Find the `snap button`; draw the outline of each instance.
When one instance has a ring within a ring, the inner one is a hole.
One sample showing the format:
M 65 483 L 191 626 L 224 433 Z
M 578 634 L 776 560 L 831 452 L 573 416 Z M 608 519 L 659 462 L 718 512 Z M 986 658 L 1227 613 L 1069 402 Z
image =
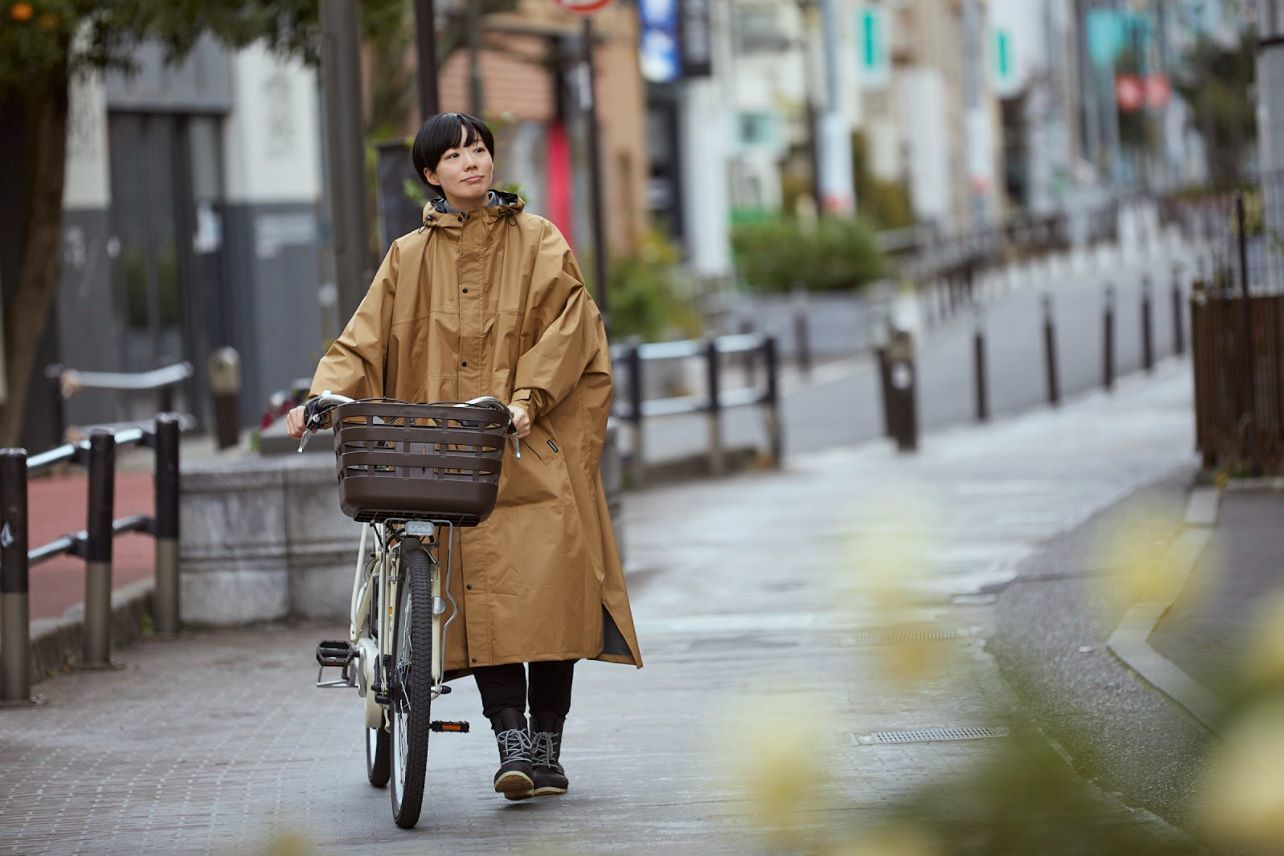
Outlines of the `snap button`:
M 472 590 L 472 588 L 471 584 L 466 584 L 465 588 L 467 589 L 465 590 Z
M 465 287 L 465 288 L 462 289 L 462 292 L 465 294 L 469 293 L 469 289 Z
M 464 362 L 461 362 L 461 367 L 467 367 L 468 363 L 466 361 L 462 361 Z

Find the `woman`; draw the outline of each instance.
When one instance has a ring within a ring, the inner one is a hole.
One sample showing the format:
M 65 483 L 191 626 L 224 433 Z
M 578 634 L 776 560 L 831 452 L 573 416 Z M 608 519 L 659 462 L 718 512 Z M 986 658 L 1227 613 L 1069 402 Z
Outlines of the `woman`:
M 642 665 L 598 466 L 611 397 L 611 367 L 604 327 L 569 246 L 554 224 L 525 211 L 516 195 L 491 190 L 494 146 L 492 132 L 479 120 L 466 114 L 442 113 L 425 122 L 413 145 L 412 163 L 435 197 L 425 208 L 422 228 L 394 241 L 360 307 L 318 365 L 310 394 L 328 390 L 355 398 L 385 396 L 411 401 L 459 401 L 490 394 L 507 401 L 526 454 L 505 460 L 496 509 L 484 525 L 462 530 L 450 584 L 459 612 L 446 649 L 447 679 L 473 673 L 497 740 L 501 762 L 493 786 L 509 800 L 566 793 L 569 782 L 559 761 L 563 727 L 569 710 L 574 662 L 583 658 Z M 294 409 L 286 421 L 291 437 L 303 430 L 302 408 Z

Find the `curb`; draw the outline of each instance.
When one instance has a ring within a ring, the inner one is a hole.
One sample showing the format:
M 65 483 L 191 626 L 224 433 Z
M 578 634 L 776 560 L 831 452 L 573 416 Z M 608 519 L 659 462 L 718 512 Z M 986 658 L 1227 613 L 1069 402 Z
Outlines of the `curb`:
M 1211 538 L 1216 523 L 1221 492 L 1215 487 L 1200 487 L 1193 490 L 1188 499 L 1183 529 L 1168 549 L 1168 565 L 1175 570 L 1159 597 L 1133 604 L 1110 637 L 1107 646 L 1114 656 L 1144 681 L 1179 705 L 1212 733 L 1217 734 L 1226 710 L 1224 702 L 1149 644 L 1149 638 L 1179 597 Z
M 60 619 L 36 619 L 31 622 L 32 685 L 68 668 L 74 669 L 79 662 L 83 648 L 84 626 L 83 621 L 84 603 L 77 603 L 68 609 Z M 152 596 L 154 585 L 153 580 L 144 580 L 114 590 L 112 594 L 112 651 L 130 645 L 143 637 L 144 620 L 150 620 L 153 611 Z

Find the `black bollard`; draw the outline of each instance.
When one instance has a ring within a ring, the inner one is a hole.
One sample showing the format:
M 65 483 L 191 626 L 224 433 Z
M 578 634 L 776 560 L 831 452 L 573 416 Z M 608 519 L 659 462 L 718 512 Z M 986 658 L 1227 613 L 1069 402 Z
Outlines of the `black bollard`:
M 626 362 L 629 378 L 629 407 L 628 420 L 631 426 L 632 456 L 631 464 L 633 485 L 638 487 L 644 482 L 645 468 L 643 426 L 644 376 L 640 343 L 635 340 L 630 345 L 627 352 Z
M 1053 304 L 1051 295 L 1045 293 L 1042 298 L 1043 334 L 1046 382 L 1048 403 L 1052 406 L 1058 406 L 1060 402 L 1058 367 L 1056 348 L 1056 336 L 1054 322 Z
M 65 441 L 67 428 L 66 419 L 65 400 L 62 389 L 62 378 L 65 368 L 59 364 L 53 364 L 46 367 L 45 376 L 49 397 L 50 410 L 53 426 L 53 436 L 50 444 L 51 448 L 62 445 Z
M 885 402 L 885 410 L 891 411 L 894 437 L 899 452 L 912 452 L 917 450 L 918 429 L 916 407 L 916 367 L 913 336 L 907 331 L 896 330 L 892 335 L 887 351 L 889 383 L 889 397 Z
M 984 317 L 983 311 L 978 305 L 974 310 L 974 334 L 973 341 L 975 400 L 975 414 L 978 422 L 986 422 L 989 416 L 987 386 L 985 344 Z
M 86 666 L 109 666 L 111 649 L 111 606 L 115 457 L 116 443 L 114 434 L 96 430 L 88 440 L 88 505 L 86 537 L 80 551 L 86 563 L 83 661 Z
M 1185 351 L 1181 273 L 1182 269 L 1180 264 L 1174 264 L 1171 296 L 1172 302 L 1172 314 L 1174 353 L 1179 356 L 1183 355 Z
M 1142 280 L 1141 293 L 1140 319 L 1141 327 L 1142 361 L 1143 369 L 1148 373 L 1153 372 L 1154 364 L 1152 326 L 1152 287 L 1149 275 L 1144 275 Z
M 783 459 L 783 428 L 779 410 L 778 360 L 777 343 L 774 336 L 766 336 L 762 346 L 767 378 L 764 399 L 766 410 L 769 446 L 773 465 L 779 468 Z
M 0 678 L 0 701 L 7 703 L 22 703 L 30 700 L 30 669 L 31 665 L 29 611 L 28 520 L 27 454 L 24 449 L 0 449 L 0 578 L 0 654 L 2 658 Z
M 1103 317 L 1103 348 L 1102 377 L 1103 387 L 1108 391 L 1113 390 L 1114 380 L 1114 301 L 1115 297 L 1114 286 L 1108 284 L 1105 289 L 1105 303 Z
M 799 368 L 804 378 L 810 378 L 812 367 L 812 359 L 809 330 L 806 293 L 800 286 L 796 286 L 793 295 L 793 321 L 795 346 Z
M 224 347 L 217 350 L 210 356 L 208 365 L 209 385 L 212 402 L 217 446 L 220 450 L 238 445 L 240 425 L 239 412 L 239 400 L 242 387 L 238 352 L 230 347 Z
M 719 354 L 716 339 L 710 339 L 705 346 L 705 351 L 708 397 L 707 409 L 710 471 L 713 475 L 721 475 L 725 470 L 721 425 L 721 402 L 720 397 Z

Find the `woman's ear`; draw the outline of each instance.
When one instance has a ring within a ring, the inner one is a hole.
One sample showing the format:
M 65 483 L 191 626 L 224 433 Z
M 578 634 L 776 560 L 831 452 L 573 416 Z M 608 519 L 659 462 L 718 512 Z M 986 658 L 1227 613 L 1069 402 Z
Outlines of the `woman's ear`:
M 425 166 L 423 173 L 425 179 L 428 184 L 438 189 L 442 188 L 440 182 L 436 180 L 435 172 Z

